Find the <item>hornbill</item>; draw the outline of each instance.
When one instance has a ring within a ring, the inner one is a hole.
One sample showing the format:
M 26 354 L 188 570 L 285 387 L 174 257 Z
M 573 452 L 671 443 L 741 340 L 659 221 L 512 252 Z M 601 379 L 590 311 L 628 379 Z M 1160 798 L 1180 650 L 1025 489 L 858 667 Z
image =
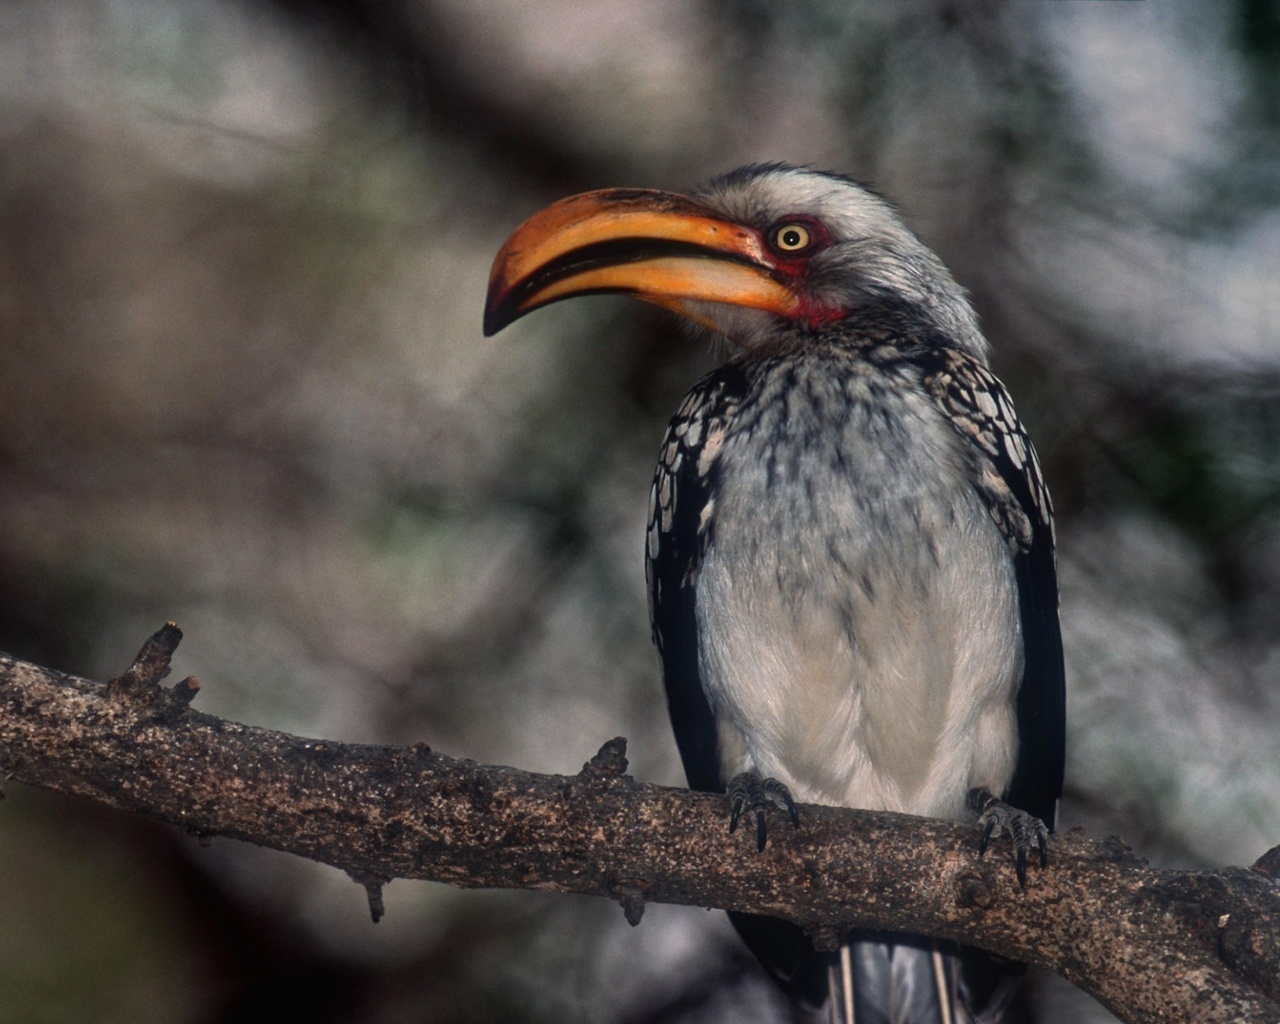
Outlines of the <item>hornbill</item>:
M 732 356 L 693 386 L 666 430 L 651 493 L 646 555 L 651 619 L 679 751 L 692 788 L 728 793 L 732 829 L 743 813 L 755 819 L 761 848 L 769 804 L 796 816 L 794 800 L 958 819 L 977 813 L 980 851 L 993 835 L 1009 834 L 1020 882 L 1033 850 L 1042 864 L 1063 783 L 1064 687 L 1051 505 L 1034 452 L 1004 388 L 987 367 L 987 343 L 961 286 L 883 198 L 846 176 L 774 164 L 746 167 L 711 181 L 688 196 L 652 190 L 610 189 L 573 196 L 540 211 L 515 230 L 495 259 L 485 314 L 486 335 L 547 303 L 585 293 L 622 292 L 668 308 L 726 340 Z M 853 931 L 837 955 L 817 952 L 798 926 L 772 919 L 734 913 L 734 924 L 766 966 L 795 997 L 815 1007 L 832 995 L 833 1018 L 868 1021 L 996 1021 L 1007 1003 L 1021 968 L 973 949 L 896 933 Z

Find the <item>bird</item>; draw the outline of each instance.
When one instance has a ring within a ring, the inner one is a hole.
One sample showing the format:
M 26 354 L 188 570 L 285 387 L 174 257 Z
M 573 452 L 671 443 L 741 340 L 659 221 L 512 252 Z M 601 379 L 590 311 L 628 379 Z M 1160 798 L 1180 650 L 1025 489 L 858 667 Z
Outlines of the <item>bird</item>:
M 768 816 L 799 820 L 798 803 L 847 806 L 977 822 L 980 851 L 1007 834 L 1020 885 L 1034 853 L 1042 870 L 1064 780 L 1065 689 L 1052 506 L 1036 454 L 1005 388 L 989 369 L 989 346 L 966 292 L 888 200 L 853 177 L 782 163 L 741 167 L 686 193 L 615 187 L 571 196 L 534 214 L 513 232 L 494 259 L 483 321 L 487 336 L 548 303 L 586 294 L 624 293 L 672 311 L 727 350 L 727 360 L 695 383 L 668 424 L 653 480 L 645 548 L 650 616 L 677 745 L 691 789 L 727 794 L 730 829 L 754 818 L 757 846 L 764 849 Z M 766 968 L 798 1003 L 847 1022 L 998 1021 L 1023 967 L 957 944 L 891 932 L 851 931 L 836 953 L 818 951 L 800 927 L 777 919 L 733 913 L 730 919 Z

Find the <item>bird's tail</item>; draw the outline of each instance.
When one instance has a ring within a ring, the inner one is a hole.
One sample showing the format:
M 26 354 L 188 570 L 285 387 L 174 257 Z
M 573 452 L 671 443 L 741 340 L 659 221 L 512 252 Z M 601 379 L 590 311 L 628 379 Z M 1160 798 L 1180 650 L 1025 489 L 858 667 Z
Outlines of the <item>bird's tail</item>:
M 994 959 L 981 951 L 912 936 L 875 932 L 856 932 L 847 937 L 828 969 L 829 998 L 827 1007 L 831 1024 L 994 1024 L 1000 1019 L 1013 993 L 1022 966 Z

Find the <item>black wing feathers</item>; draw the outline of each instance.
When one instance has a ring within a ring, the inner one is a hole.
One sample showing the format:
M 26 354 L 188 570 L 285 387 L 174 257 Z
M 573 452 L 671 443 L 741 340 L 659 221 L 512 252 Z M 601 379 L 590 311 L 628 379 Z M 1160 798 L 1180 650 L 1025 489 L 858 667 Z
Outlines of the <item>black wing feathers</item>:
M 967 355 L 950 348 L 931 347 L 920 353 L 924 382 L 958 431 L 973 443 L 975 484 L 1011 548 L 1018 592 L 1024 656 L 1023 674 L 1017 697 L 1019 751 L 1013 779 L 1005 800 L 1041 819 L 1051 830 L 1055 824 L 1057 802 L 1062 792 L 1065 745 L 1065 682 L 1059 618 L 1052 507 L 1036 455 L 1002 384 L 990 371 Z
M 651 494 L 647 546 L 647 572 L 653 639 L 660 653 L 672 727 L 691 788 L 706 791 L 723 791 L 726 785 L 720 773 L 714 717 L 703 688 L 699 664 L 695 593 L 697 576 L 713 524 L 708 504 L 713 501 L 716 468 L 715 455 L 727 425 L 748 385 L 742 370 L 731 363 L 707 375 L 693 387 L 670 422 L 659 458 Z

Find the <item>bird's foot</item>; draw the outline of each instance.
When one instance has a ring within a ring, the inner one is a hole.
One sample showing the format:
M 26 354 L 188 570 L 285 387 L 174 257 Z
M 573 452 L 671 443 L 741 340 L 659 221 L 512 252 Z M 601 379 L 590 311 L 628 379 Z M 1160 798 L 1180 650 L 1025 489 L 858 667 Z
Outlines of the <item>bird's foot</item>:
M 799 817 L 796 805 L 786 785 L 775 778 L 763 776 L 754 769 L 736 775 L 730 782 L 727 791 L 731 809 L 729 832 L 735 831 L 743 811 L 755 813 L 757 847 L 761 852 L 765 848 L 767 836 L 765 810 L 769 804 L 786 810 L 794 828 L 799 826 Z
M 1016 871 L 1020 886 L 1025 886 L 1027 864 L 1033 846 L 1037 849 L 1041 868 L 1047 865 L 1047 838 L 1050 831 L 1040 819 L 1005 802 L 983 787 L 969 790 L 967 800 L 969 807 L 977 813 L 981 833 L 979 856 L 984 855 L 991 839 L 1007 834 L 1012 842 Z

